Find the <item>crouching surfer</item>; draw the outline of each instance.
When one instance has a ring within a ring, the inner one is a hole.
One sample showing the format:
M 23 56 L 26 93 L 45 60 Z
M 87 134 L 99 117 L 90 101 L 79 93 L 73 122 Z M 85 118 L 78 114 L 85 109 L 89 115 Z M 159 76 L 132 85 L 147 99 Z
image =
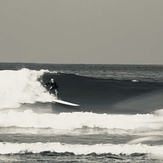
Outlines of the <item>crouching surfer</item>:
M 49 83 L 45 84 L 46 86 L 49 85 L 50 87 L 49 88 L 49 92 L 50 94 L 54 91 L 56 97 L 58 98 L 58 93 L 59 87 L 57 83 L 55 83 L 57 82 L 53 80 L 55 79 L 51 79 Z

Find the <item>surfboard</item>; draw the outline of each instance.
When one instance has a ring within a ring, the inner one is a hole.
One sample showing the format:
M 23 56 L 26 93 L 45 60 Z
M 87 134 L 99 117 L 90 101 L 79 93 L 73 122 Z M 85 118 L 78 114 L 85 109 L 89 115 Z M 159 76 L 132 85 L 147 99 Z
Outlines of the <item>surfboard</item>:
M 70 106 L 80 106 L 80 105 L 73 103 L 62 100 L 58 99 L 54 99 L 54 101 L 53 99 L 54 103 L 57 103 Z

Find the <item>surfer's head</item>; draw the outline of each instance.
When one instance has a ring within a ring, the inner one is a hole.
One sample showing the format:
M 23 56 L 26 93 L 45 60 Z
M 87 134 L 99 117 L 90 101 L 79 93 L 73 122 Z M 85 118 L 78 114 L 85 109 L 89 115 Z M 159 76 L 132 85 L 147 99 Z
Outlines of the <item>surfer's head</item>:
M 52 77 L 51 82 L 54 83 L 54 79 Z

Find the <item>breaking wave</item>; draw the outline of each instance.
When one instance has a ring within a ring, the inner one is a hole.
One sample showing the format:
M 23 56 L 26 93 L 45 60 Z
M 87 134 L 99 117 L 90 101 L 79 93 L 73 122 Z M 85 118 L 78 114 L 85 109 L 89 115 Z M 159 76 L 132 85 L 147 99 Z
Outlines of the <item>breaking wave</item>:
M 52 101 L 52 96 L 49 95 L 46 90 L 41 84 L 39 80 L 39 79 L 45 72 L 49 72 L 46 70 L 40 70 L 40 71 L 25 69 L 26 68 L 19 70 L 16 71 L 12 70 L 6 70 L 0 71 L 0 109 L 5 108 L 12 108 L 19 107 L 21 104 L 26 103 L 34 103 L 39 101 L 44 102 Z

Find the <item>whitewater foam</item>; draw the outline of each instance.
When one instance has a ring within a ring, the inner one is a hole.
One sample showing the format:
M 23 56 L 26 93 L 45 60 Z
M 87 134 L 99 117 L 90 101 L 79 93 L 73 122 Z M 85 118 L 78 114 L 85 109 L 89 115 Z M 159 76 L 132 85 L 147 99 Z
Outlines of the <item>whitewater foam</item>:
M 157 131 L 162 129 L 163 125 L 163 120 L 162 116 L 157 116 L 153 114 L 149 114 L 125 115 L 99 114 L 88 112 L 81 112 L 65 113 L 55 114 L 47 113 L 43 113 L 39 114 L 34 112 L 31 110 L 26 110 L 21 112 L 13 111 L 15 110 L 11 110 L 7 112 L 1 112 L 0 117 L 0 127 L 10 127 L 15 126 L 13 127 L 34 128 L 49 128 L 61 130 L 72 130 L 79 129 L 85 127 L 93 128 L 110 129 L 114 130 L 116 129 L 125 130 L 129 130 L 134 132 L 138 132 L 151 131 L 153 130 Z
M 5 142 L 7 143 L 0 143 L 0 154 L 5 154 L 30 153 L 30 152 L 35 153 L 40 153 L 46 151 L 61 153 L 67 152 L 71 152 L 77 155 L 84 154 L 84 155 L 94 153 L 99 154 L 106 153 L 110 153 L 119 155 L 120 154 L 124 154 L 129 155 L 135 153 L 154 154 L 158 154 L 162 155 L 163 147 L 163 146 L 153 146 L 138 144 L 131 145 L 127 144 L 117 144 L 119 145 L 111 144 L 99 144 L 91 145 L 71 144 L 65 144 L 57 142 L 41 143 L 42 142 L 32 143 L 19 143 L 21 144 L 15 143 L 9 143 Z
M 48 70 L 40 70 L 40 71 L 25 69 L 27 68 L 23 68 L 23 69 L 15 71 L 13 70 L 6 70 L 0 71 L 0 109 L 5 108 L 10 108 L 21 107 L 19 106 L 23 103 L 34 103 L 39 101 L 44 102 L 52 101 L 53 97 L 47 93 L 46 89 L 43 87 L 39 81 L 39 78 L 46 72 L 48 72 Z

